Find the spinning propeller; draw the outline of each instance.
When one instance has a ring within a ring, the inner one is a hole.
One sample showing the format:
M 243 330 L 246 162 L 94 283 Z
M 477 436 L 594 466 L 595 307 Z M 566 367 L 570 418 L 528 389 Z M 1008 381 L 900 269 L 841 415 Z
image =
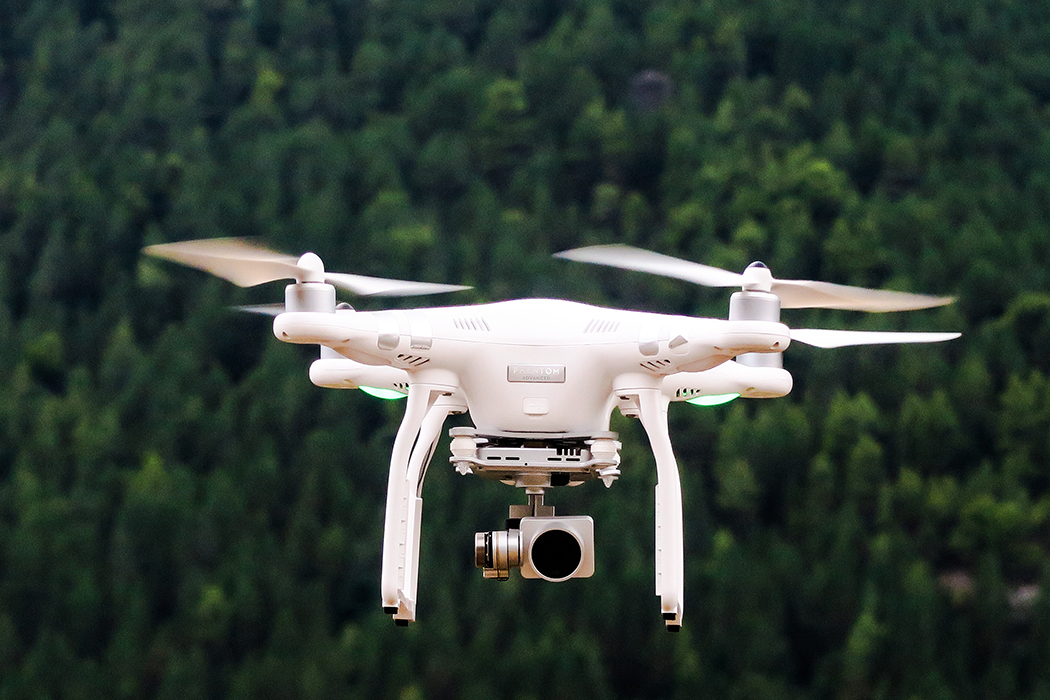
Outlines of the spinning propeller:
M 768 268 L 761 262 L 752 263 L 741 274 L 624 245 L 600 245 L 564 251 L 554 256 L 563 259 L 604 265 L 680 279 L 702 285 L 716 287 L 740 287 L 742 291 L 734 294 L 731 300 L 729 318 L 733 320 L 779 320 L 780 308 L 821 308 L 875 312 L 901 311 L 935 307 L 951 303 L 953 298 L 884 290 L 878 290 L 807 280 L 786 280 L 774 278 Z M 791 338 L 802 343 L 824 348 L 871 344 L 940 342 L 960 337 L 959 333 L 876 332 L 820 329 L 791 329 Z M 742 357 L 763 364 L 779 363 L 779 355 Z
M 876 312 L 912 310 L 944 305 L 953 302 L 952 297 L 939 297 L 886 290 L 878 290 L 807 280 L 783 280 L 774 278 L 763 263 L 753 263 L 741 274 L 624 245 L 601 245 L 571 250 L 556 254 L 555 257 L 576 261 L 600 264 L 685 280 L 701 285 L 715 287 L 740 287 L 746 291 L 761 291 L 773 293 L 780 298 L 781 308 L 822 308 Z
M 376 296 L 391 297 L 435 294 L 470 289 L 465 286 L 387 279 L 351 274 L 326 272 L 320 258 L 311 252 L 298 257 L 279 253 L 237 238 L 222 238 L 189 241 L 149 246 L 143 250 L 148 254 L 207 271 L 243 287 L 248 287 L 283 279 L 292 279 L 299 283 L 327 283 L 361 296 Z
M 295 282 L 285 287 L 285 303 L 241 306 L 237 310 L 274 316 L 287 311 L 304 311 L 334 313 L 337 309 L 335 288 L 339 287 L 360 296 L 391 297 L 435 294 L 470 289 L 464 286 L 387 279 L 351 274 L 326 272 L 319 256 L 308 252 L 299 257 L 279 253 L 235 237 L 187 241 L 149 246 L 143 250 L 148 254 L 207 271 L 245 288 L 281 279 L 291 279 Z M 321 347 L 321 358 L 334 357 L 334 351 Z

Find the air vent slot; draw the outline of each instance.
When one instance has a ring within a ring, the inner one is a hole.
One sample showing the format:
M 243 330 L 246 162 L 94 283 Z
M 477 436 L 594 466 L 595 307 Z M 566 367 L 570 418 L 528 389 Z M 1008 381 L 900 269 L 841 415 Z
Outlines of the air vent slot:
M 618 321 L 611 319 L 593 319 L 587 323 L 583 332 L 587 334 L 611 333 L 616 331 L 620 325 Z
M 462 317 L 454 319 L 454 326 L 461 330 L 466 330 L 486 332 L 491 330 L 486 320 L 482 317 Z
M 429 358 L 419 356 L 404 354 L 398 354 L 397 359 L 403 363 L 414 367 L 418 367 L 429 362 Z
M 666 368 L 672 364 L 671 360 L 662 359 L 658 360 L 654 360 L 640 363 L 640 366 L 648 370 L 655 372 L 659 372 Z

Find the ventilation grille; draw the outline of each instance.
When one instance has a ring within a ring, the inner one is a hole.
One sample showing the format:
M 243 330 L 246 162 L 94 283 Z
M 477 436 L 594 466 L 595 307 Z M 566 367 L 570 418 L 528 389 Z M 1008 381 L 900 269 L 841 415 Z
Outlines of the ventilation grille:
M 579 462 L 583 460 L 584 452 L 582 448 L 564 447 L 556 447 L 556 456 L 551 456 L 547 457 L 547 462 Z
M 414 355 L 402 354 L 398 354 L 396 358 L 403 363 L 414 367 L 418 367 L 429 362 L 429 358 Z
M 491 330 L 485 319 L 481 317 L 462 317 L 454 319 L 454 324 L 457 328 L 462 330 L 483 331 L 489 331 Z
M 407 382 L 396 382 L 392 384 L 394 388 L 407 394 L 409 390 L 409 386 Z
M 659 372 L 672 364 L 671 360 L 662 359 L 660 360 L 654 360 L 641 363 L 640 364 L 642 368 L 655 372 Z
M 619 326 L 619 321 L 608 319 L 592 319 L 586 326 L 583 332 L 586 334 L 608 333 L 615 332 Z
M 691 398 L 701 393 L 700 389 L 688 388 L 680 388 L 676 390 L 676 398 Z

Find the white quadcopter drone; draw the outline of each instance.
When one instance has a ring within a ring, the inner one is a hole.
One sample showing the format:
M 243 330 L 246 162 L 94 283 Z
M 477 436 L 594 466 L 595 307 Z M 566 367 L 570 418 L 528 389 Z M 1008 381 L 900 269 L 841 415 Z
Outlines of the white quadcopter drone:
M 506 580 L 514 567 L 525 577 L 556 581 L 590 576 L 594 571 L 593 522 L 589 516 L 559 517 L 542 502 L 546 489 L 600 478 L 608 487 L 619 477 L 620 444 L 609 428 L 612 409 L 642 421 L 656 461 L 656 592 L 667 629 L 678 631 L 684 615 L 683 520 L 680 480 L 667 426 L 668 403 L 679 400 L 711 405 L 737 397 L 770 398 L 788 395 L 793 379 L 781 365 L 781 353 L 794 341 L 825 348 L 869 344 L 942 342 L 960 334 L 791 329 L 780 322 L 780 308 L 826 308 L 883 312 L 933 307 L 952 302 L 951 298 L 858 288 L 821 282 L 775 279 L 763 263 L 753 263 L 741 274 L 624 246 L 596 246 L 559 253 L 557 257 L 674 277 L 702 285 L 742 288 L 731 297 L 727 320 L 616 310 L 559 300 L 527 299 L 469 306 L 364 312 L 336 302 L 336 287 L 369 296 L 405 296 L 457 291 L 467 287 L 391 280 L 326 272 L 318 255 L 286 256 L 234 238 L 151 245 L 144 252 L 201 269 L 245 287 L 288 278 L 283 307 L 261 309 L 276 314 L 272 332 L 283 342 L 321 345 L 321 356 L 310 367 L 310 381 L 321 387 L 358 388 L 383 397 L 407 397 L 407 407 L 392 448 L 387 495 L 381 582 L 382 608 L 403 626 L 415 620 L 423 479 L 448 415 L 469 413 L 475 427 L 451 429 L 451 463 L 460 474 L 476 474 L 525 489 L 528 504 L 511 506 L 506 529 L 475 535 L 475 561 L 486 577 Z

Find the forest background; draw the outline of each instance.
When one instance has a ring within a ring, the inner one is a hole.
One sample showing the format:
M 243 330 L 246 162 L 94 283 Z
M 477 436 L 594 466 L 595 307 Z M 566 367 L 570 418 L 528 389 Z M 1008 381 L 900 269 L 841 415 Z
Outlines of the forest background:
M 5 0 L 0 18 L 0 698 L 329 698 L 1048 698 L 1050 690 L 1050 482 L 1050 3 L 1003 0 L 561 0 Z M 425 489 L 419 623 L 397 629 L 379 609 L 378 575 L 388 453 L 403 405 L 311 386 L 306 374 L 311 352 L 275 342 L 265 319 L 228 310 L 231 305 L 279 300 L 279 285 L 248 291 L 139 255 L 143 245 L 213 236 L 251 236 L 286 252 L 317 251 L 332 270 L 474 285 L 448 304 L 544 295 L 661 312 L 725 317 L 728 295 L 679 282 L 551 260 L 553 251 L 618 241 L 737 270 L 760 258 L 778 275 L 958 296 L 954 306 L 911 314 L 784 313 L 794 326 L 963 331 L 963 339 L 938 346 L 789 350 L 796 390 L 787 398 L 703 410 L 675 404 L 670 418 L 686 496 L 687 614 L 681 635 L 666 634 L 652 590 L 654 468 L 643 431 L 618 415 L 625 474 L 609 491 L 595 483 L 552 495 L 560 512 L 595 516 L 598 560 L 594 578 L 558 584 L 483 581 L 472 565 L 472 532 L 500 527 L 515 490 L 451 473 L 443 441 Z

